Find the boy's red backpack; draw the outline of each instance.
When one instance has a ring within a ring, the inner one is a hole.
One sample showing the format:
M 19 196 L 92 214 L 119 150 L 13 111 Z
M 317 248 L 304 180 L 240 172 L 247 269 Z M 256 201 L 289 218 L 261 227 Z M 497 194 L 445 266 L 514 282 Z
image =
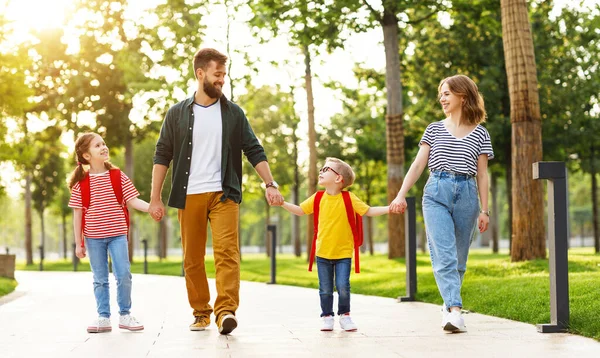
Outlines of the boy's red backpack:
M 351 227 L 354 238 L 355 268 L 356 273 L 360 273 L 359 256 L 359 247 L 363 244 L 364 238 L 363 232 L 362 217 L 354 211 L 349 191 L 342 191 L 342 195 L 344 202 L 348 220 Z M 318 232 L 319 210 L 320 201 L 325 191 L 319 191 L 315 194 L 313 215 L 314 221 L 314 233 L 310 257 L 309 264 L 309 271 L 312 271 L 312 268 L 316 253 L 316 243 Z
M 110 178 L 113 190 L 118 203 L 123 209 L 127 225 L 129 229 L 129 212 L 126 205 L 123 201 L 123 196 L 121 180 L 121 173 L 120 169 L 109 169 Z M 91 199 L 90 182 L 89 173 L 86 173 L 85 177 L 80 181 L 79 180 L 81 194 L 83 211 L 82 218 L 82 225 L 81 227 L 83 232 L 85 225 L 85 213 L 89 208 Z M 84 241 L 82 238 L 82 248 L 84 245 Z

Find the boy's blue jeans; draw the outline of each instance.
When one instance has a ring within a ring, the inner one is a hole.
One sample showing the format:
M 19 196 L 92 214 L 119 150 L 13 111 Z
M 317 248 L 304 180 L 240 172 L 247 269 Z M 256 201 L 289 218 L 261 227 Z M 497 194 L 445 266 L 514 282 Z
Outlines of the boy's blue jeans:
M 477 186 L 474 177 L 450 172 L 432 171 L 424 190 L 423 199 L 423 214 L 435 280 L 446 307 L 462 307 L 461 288 L 466 269 L 466 265 L 469 249 L 475 230 L 479 213 L 479 206 Z
M 132 277 L 130 270 L 130 264 L 128 254 L 128 244 L 126 235 L 101 239 L 92 239 L 86 238 L 87 253 L 89 258 L 93 276 L 93 283 L 98 315 L 102 317 L 110 318 L 109 272 L 108 261 L 108 251 L 112 259 L 113 272 L 117 282 L 117 300 L 120 315 L 125 315 L 130 313 L 131 303 Z
M 334 316 L 333 307 L 333 302 L 334 280 L 335 278 L 335 284 L 338 294 L 338 315 L 342 315 L 350 312 L 350 274 L 352 258 L 334 259 L 325 259 L 320 257 L 316 257 L 317 267 L 318 271 L 319 285 L 320 303 L 322 312 L 320 316 Z

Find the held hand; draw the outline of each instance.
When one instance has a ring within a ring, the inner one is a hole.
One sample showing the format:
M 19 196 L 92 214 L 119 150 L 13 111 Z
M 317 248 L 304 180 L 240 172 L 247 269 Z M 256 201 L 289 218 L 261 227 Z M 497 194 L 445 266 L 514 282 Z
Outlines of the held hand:
M 81 259 L 86 257 L 86 248 L 81 246 L 81 244 L 76 244 L 76 256 Z
M 485 232 L 488 228 L 489 224 L 489 220 L 490 220 L 489 216 L 483 213 L 480 213 L 478 219 L 478 226 L 480 233 L 481 233 Z
M 391 203 L 389 207 L 389 209 L 390 213 L 394 213 L 396 214 L 400 213 L 404 213 L 407 206 L 406 200 L 405 198 L 401 196 L 397 196 Z
M 282 195 L 279 191 L 279 190 L 273 187 L 270 187 L 266 189 L 265 196 L 268 203 L 272 206 L 279 206 L 283 205 L 284 201 L 284 199 Z
M 148 211 L 149 215 L 157 222 L 161 220 L 165 213 L 165 209 L 163 204 L 162 202 L 158 200 L 159 201 L 154 200 L 156 201 L 151 201 L 149 204 Z

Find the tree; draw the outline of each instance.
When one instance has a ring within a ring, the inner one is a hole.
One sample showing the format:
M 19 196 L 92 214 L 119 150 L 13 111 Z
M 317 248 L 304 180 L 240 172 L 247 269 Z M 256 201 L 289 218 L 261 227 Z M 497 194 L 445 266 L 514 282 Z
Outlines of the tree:
M 239 101 L 241 105 L 245 110 L 255 132 L 269 158 L 269 164 L 272 174 L 282 183 L 294 183 L 295 169 L 297 165 L 294 155 L 297 145 L 297 138 L 295 134 L 299 121 L 294 109 L 294 103 L 292 94 L 283 92 L 277 87 L 262 87 L 257 89 L 249 86 L 247 95 L 240 96 Z M 245 184 L 248 190 L 263 193 L 258 181 L 253 181 Z M 265 225 L 265 236 L 266 234 L 266 227 L 270 222 L 270 213 L 271 207 L 265 203 L 266 216 Z M 252 177 L 254 169 L 244 165 L 245 174 Z M 270 255 L 270 245 L 266 236 L 266 251 Z
M 64 185 L 61 179 L 65 177 L 64 161 L 61 155 L 64 149 L 60 141 L 55 141 L 62 134 L 62 129 L 55 126 L 46 128 L 43 132 L 36 133 L 34 146 L 38 146 L 37 154 L 34 160 L 34 171 L 32 176 L 34 189 L 32 195 L 34 206 L 40 217 L 41 223 L 41 247 L 45 249 L 45 225 L 44 214 L 46 210 L 50 205 L 59 191 L 59 188 Z
M 512 131 L 512 196 L 520 199 L 513 203 L 511 261 L 520 261 L 546 257 L 542 182 L 532 178 L 532 164 L 542 160 L 542 129 L 535 58 L 532 35 L 528 17 L 526 0 L 501 0 L 503 40 L 510 100 Z
M 343 47 L 343 33 L 348 22 L 343 21 L 345 15 L 352 13 L 356 6 L 350 7 L 343 1 L 332 2 L 320 0 L 250 0 L 249 5 L 254 14 L 249 23 L 259 29 L 266 29 L 275 36 L 283 32 L 289 37 L 290 44 L 300 50 L 304 59 L 305 72 L 304 76 L 305 88 L 307 96 L 308 120 L 308 141 L 309 155 L 308 178 L 308 189 L 307 196 L 311 196 L 317 190 L 317 161 L 315 115 L 311 64 L 313 56 L 323 47 L 328 51 Z M 310 250 L 314 231 L 312 215 L 308 215 L 307 220 L 307 254 Z

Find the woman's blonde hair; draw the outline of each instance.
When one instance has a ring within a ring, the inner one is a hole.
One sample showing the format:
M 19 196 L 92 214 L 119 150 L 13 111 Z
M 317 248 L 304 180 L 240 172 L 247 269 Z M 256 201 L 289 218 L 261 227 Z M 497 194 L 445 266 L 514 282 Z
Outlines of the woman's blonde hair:
M 88 172 L 82 166 L 91 164 L 84 158 L 83 154 L 89 153 L 89 149 L 92 141 L 96 136 L 101 137 L 95 133 L 81 133 L 78 137 L 75 143 L 75 154 L 77 163 L 77 167 L 73 171 L 70 176 L 69 181 L 69 189 L 71 190 L 75 184 L 83 179 Z M 108 161 L 104 162 L 105 168 L 109 170 L 117 168 Z
M 326 162 L 336 163 L 338 167 L 334 168 L 343 178 L 343 189 L 353 184 L 355 178 L 355 174 L 350 165 L 340 159 L 333 157 L 327 157 Z
M 456 75 L 443 79 L 438 86 L 438 95 L 441 95 L 441 89 L 444 83 L 448 84 L 450 91 L 457 96 L 461 96 L 464 100 L 462 111 L 463 118 L 470 124 L 477 124 L 485 122 L 486 114 L 483 97 L 481 95 L 476 84 L 468 77 L 464 75 Z

